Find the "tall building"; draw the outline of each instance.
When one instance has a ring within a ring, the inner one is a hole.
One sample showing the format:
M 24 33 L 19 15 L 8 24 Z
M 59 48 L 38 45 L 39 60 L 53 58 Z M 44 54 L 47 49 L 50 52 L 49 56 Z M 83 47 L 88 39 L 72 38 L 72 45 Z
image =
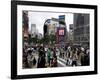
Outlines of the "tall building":
M 74 29 L 74 25 L 72 24 L 70 24 L 69 27 L 68 37 L 68 41 L 69 43 L 73 43 L 74 39 L 73 33 Z
M 55 18 L 51 18 L 53 19 L 47 19 L 44 24 L 44 37 L 46 35 L 50 35 L 51 34 L 55 35 L 56 29 L 58 26 L 59 28 L 59 20 Z
M 63 16 L 61 15 L 60 14 L 59 19 L 55 18 L 47 19 L 44 24 L 44 36 L 46 34 L 51 35 L 49 34 L 54 34 L 54 36 L 56 31 L 57 33 L 57 27 L 66 27 L 65 19 L 65 18 L 64 14 Z M 68 28 L 66 28 L 66 29 L 67 29 Z
M 48 35 L 48 25 L 50 25 L 50 23 L 51 19 L 47 19 L 44 24 L 43 31 L 44 29 L 44 35 L 43 33 L 44 37 L 47 35 Z
M 22 12 L 23 16 L 22 14 L 23 27 L 23 37 L 26 42 L 28 39 L 28 33 L 29 35 L 28 31 L 28 27 L 29 29 L 28 24 L 28 20 L 29 22 L 28 17 L 28 11 L 24 11 Z
M 89 44 L 90 36 L 89 37 L 90 33 L 89 31 L 90 29 L 90 25 L 89 20 L 90 22 L 89 18 L 90 18 L 89 14 L 81 14 L 75 13 L 74 16 L 74 35 L 73 33 L 74 37 L 74 43 L 83 45 L 84 46 L 88 46 L 89 48 Z
M 64 18 L 65 20 L 65 16 L 60 16 L 60 18 L 56 19 L 58 18 L 55 18 L 47 19 L 44 24 L 44 38 L 46 34 L 47 35 L 48 35 L 52 34 L 56 36 L 56 42 L 57 44 L 61 43 L 65 43 L 68 36 L 67 35 L 67 29 L 66 24 Z M 61 39 L 62 39 L 62 40 L 61 41 Z

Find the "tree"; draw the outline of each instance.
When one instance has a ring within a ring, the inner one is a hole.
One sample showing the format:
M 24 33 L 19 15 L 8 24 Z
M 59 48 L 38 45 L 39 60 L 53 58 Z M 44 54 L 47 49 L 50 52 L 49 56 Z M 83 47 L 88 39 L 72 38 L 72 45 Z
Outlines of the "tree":
M 54 34 L 50 34 L 49 37 L 50 42 L 51 40 L 51 44 L 54 44 L 56 40 L 56 36 Z
M 49 35 L 45 35 L 43 40 L 44 42 L 44 43 L 48 44 L 49 40 Z
M 37 34 L 35 37 L 31 37 L 30 35 L 29 40 L 30 44 L 31 42 L 35 43 L 39 43 L 38 42 Z

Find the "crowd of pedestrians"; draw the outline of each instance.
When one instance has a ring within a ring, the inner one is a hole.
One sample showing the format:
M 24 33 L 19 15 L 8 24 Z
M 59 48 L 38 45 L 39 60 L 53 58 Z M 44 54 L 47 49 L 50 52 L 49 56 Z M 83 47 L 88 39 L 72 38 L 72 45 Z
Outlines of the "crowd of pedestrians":
M 83 48 L 81 45 L 80 47 L 74 46 L 56 47 L 52 47 L 48 46 L 50 47 L 44 46 L 33 46 L 35 47 L 31 46 L 25 46 L 23 49 L 23 68 L 33 68 L 35 65 L 35 68 L 39 68 L 54 67 L 58 67 L 58 62 L 56 61 L 60 58 L 65 59 L 66 61 L 66 66 L 89 66 L 90 62 L 89 64 L 90 60 L 89 62 L 90 58 L 90 55 L 89 48 Z
M 50 47 L 46 48 L 45 46 L 45 48 L 42 46 L 38 46 L 34 48 L 32 46 L 30 47 L 25 46 L 27 47 L 23 48 L 23 68 L 30 68 L 34 67 L 34 64 L 36 68 L 40 68 L 53 67 L 57 67 L 57 59 L 56 52 L 55 48 L 48 48 Z M 37 59 L 36 57 L 37 55 Z
M 89 59 L 90 61 L 90 55 L 89 48 L 86 48 L 86 49 L 80 46 L 80 47 L 73 46 L 69 46 L 67 49 L 66 54 L 66 65 L 73 66 L 89 66 L 89 61 L 90 63 Z

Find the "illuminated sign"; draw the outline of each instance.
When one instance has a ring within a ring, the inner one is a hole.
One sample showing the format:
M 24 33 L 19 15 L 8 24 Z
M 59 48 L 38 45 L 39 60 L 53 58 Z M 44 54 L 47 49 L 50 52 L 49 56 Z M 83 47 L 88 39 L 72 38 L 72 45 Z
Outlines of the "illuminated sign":
M 64 29 L 60 29 L 59 31 L 59 35 L 64 35 Z

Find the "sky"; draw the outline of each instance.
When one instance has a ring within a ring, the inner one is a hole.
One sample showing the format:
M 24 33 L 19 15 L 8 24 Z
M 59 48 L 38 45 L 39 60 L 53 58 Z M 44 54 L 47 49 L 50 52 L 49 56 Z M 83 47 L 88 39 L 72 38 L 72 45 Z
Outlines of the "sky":
M 73 13 L 62 13 L 48 12 L 38 12 L 30 11 L 28 12 L 29 22 L 29 32 L 31 29 L 31 24 L 36 24 L 36 29 L 38 29 L 38 32 L 42 34 L 43 34 L 43 27 L 46 19 L 57 18 L 59 18 L 59 15 L 65 15 L 65 20 L 68 32 L 69 30 L 69 24 L 73 24 Z

